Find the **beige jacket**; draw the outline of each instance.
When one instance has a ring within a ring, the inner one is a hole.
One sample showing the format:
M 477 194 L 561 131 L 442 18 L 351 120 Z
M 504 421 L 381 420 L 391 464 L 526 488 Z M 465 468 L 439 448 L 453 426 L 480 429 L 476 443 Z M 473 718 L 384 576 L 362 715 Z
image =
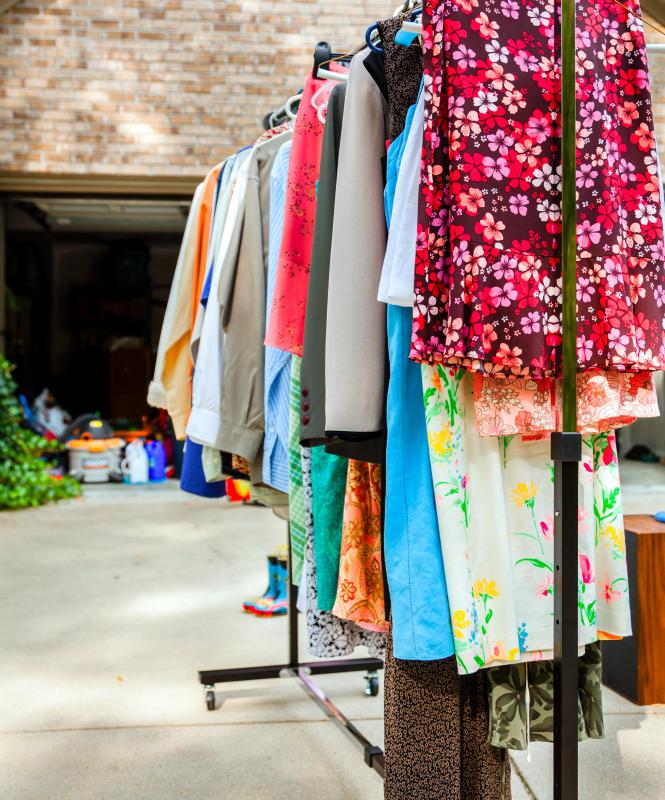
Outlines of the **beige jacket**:
M 194 194 L 173 279 L 159 341 L 154 376 L 148 391 L 148 404 L 154 407 L 166 409 L 172 419 L 177 439 L 184 438 L 187 419 L 189 413 L 191 388 L 190 381 L 191 360 L 189 351 L 193 311 L 193 297 L 192 288 L 196 275 L 197 266 L 196 259 L 198 240 L 198 220 L 204 184 L 200 184 Z

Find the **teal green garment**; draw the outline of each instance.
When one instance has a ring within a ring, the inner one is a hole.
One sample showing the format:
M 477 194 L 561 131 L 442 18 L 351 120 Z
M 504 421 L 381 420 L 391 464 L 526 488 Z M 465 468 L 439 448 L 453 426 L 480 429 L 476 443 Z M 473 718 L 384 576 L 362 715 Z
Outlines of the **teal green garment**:
M 300 426 L 300 369 L 301 359 L 294 355 L 292 360 L 291 371 L 290 399 L 289 434 L 289 520 L 292 572 L 291 579 L 294 584 L 299 585 L 302 577 L 305 550 L 306 532 L 306 524 L 302 466 L 302 449 L 299 442 Z
M 337 591 L 345 496 L 348 467 L 348 459 L 327 453 L 323 447 L 314 447 L 312 451 L 312 477 L 314 536 L 314 547 L 316 566 L 318 605 L 319 611 L 332 611 L 335 602 Z

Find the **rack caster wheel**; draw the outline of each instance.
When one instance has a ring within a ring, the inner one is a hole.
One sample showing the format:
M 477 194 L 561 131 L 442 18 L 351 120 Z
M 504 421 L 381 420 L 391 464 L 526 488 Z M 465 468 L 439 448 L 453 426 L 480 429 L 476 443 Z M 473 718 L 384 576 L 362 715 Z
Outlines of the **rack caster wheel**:
M 214 689 L 211 687 L 206 687 L 206 692 L 205 697 L 207 710 L 211 711 L 215 710 L 216 706 L 216 697 Z
M 365 688 L 365 695 L 374 697 L 378 695 L 379 691 L 379 678 L 377 672 L 368 672 L 365 676 L 366 685 Z

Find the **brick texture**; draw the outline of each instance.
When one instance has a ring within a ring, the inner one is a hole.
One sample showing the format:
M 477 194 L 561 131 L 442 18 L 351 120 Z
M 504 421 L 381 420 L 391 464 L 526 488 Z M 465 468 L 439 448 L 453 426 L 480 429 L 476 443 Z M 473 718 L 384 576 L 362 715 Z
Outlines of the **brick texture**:
M 313 47 L 318 40 L 328 40 L 336 51 L 347 51 L 362 43 L 367 24 L 392 13 L 397 0 L 375 0 L 371 2 L 307 0 L 243 0 L 239 3 L 210 0 L 20 0 L 0 18 L 0 171 L 73 174 L 197 176 L 234 149 L 249 142 L 261 131 L 261 118 L 297 91 L 312 63 Z
M 204 0 L 19 0 L 8 13 L 0 15 L 0 171 L 45 173 L 162 176 L 199 176 L 214 162 L 250 140 L 260 131 L 261 118 L 298 89 L 310 65 L 314 42 L 325 38 L 339 51 L 359 46 L 368 23 L 391 12 L 398 0 L 336 0 L 245 0 L 238 2 Z M 650 56 L 658 138 L 665 158 L 665 51 Z M 665 37 L 647 28 L 648 41 L 665 43 Z
M 665 166 L 665 51 L 650 52 L 648 56 L 655 127 L 660 156 L 661 164 Z M 660 45 L 665 44 L 665 27 L 660 23 L 645 15 L 645 20 L 664 32 L 659 33 L 647 24 L 644 29 L 647 42 Z

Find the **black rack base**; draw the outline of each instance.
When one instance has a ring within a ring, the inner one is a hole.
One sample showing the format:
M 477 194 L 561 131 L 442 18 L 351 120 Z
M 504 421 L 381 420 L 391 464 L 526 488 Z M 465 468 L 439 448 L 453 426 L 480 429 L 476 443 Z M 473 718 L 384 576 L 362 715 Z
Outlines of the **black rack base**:
M 270 665 L 251 667 L 232 668 L 199 672 L 199 682 L 205 686 L 214 686 L 215 684 L 228 682 L 293 677 L 294 671 L 299 670 L 309 675 L 351 672 L 366 670 L 372 672 L 383 668 L 383 662 L 377 659 L 366 658 L 360 659 L 333 660 L 291 664 Z
M 383 662 L 377 659 L 363 658 L 332 661 L 311 662 L 292 665 L 286 664 L 204 671 L 199 671 L 199 681 L 206 689 L 206 703 L 209 710 L 213 710 L 216 706 L 214 687 L 217 683 L 280 678 L 295 678 L 308 695 L 331 720 L 357 745 L 362 749 L 366 765 L 375 770 L 383 779 L 384 771 L 384 754 L 380 747 L 372 744 L 362 733 L 334 704 L 320 688 L 309 677 L 316 674 L 330 674 L 357 671 L 367 671 L 368 686 L 374 685 L 376 671 L 383 667 Z M 376 694 L 372 691 L 367 693 Z
M 381 748 L 372 744 L 362 733 L 333 703 L 319 687 L 310 679 L 310 675 L 366 671 L 367 695 L 378 694 L 378 682 L 377 671 L 383 668 L 383 661 L 373 658 L 341 659 L 300 663 L 299 656 L 297 595 L 299 591 L 289 578 L 288 591 L 288 663 L 273 665 L 219 669 L 198 671 L 199 681 L 204 687 L 207 709 L 213 711 L 216 705 L 215 685 L 219 683 L 284 678 L 294 678 L 321 710 L 362 749 L 365 763 L 383 778 L 384 772 L 384 754 Z M 290 537 L 288 541 L 289 575 L 292 575 Z

